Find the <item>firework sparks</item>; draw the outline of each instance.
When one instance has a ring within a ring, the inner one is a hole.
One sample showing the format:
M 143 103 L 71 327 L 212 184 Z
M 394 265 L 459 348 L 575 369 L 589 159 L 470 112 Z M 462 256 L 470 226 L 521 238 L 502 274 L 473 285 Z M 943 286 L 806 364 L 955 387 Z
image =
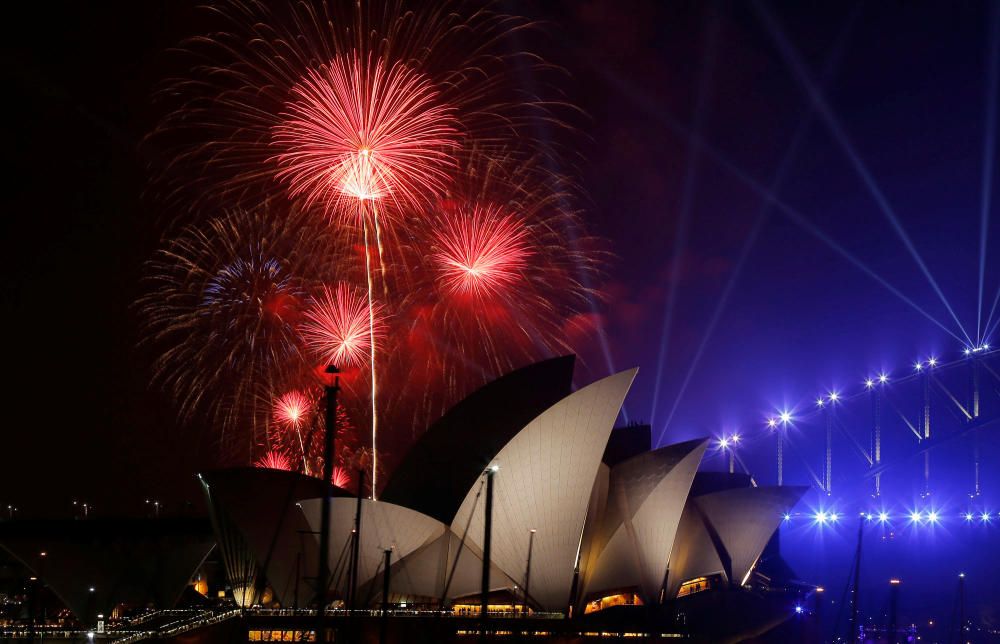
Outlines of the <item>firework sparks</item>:
M 331 481 L 333 485 L 342 489 L 346 489 L 349 484 L 350 484 L 351 478 L 346 469 L 342 467 L 336 466 L 333 470 Z
M 311 476 L 320 476 L 324 469 L 325 414 L 321 413 L 320 393 L 319 389 L 295 389 L 275 399 L 273 406 L 273 422 L 269 424 L 267 432 L 267 443 L 269 450 L 274 450 L 286 455 L 294 463 L 301 461 L 300 471 Z M 343 405 L 338 403 L 337 407 L 335 467 L 342 467 L 352 462 L 358 449 L 358 436 L 354 424 Z M 293 419 L 298 412 L 297 421 Z
M 441 104 L 439 94 L 429 79 L 399 63 L 387 66 L 381 59 L 339 56 L 321 69 L 309 72 L 291 91 L 292 98 L 274 130 L 273 143 L 280 151 L 276 157 L 279 167 L 278 178 L 289 183 L 292 196 L 304 198 L 308 205 L 319 205 L 328 213 L 339 204 L 351 216 L 357 215 L 356 202 L 390 198 L 402 206 L 419 206 L 443 191 L 455 164 L 452 154 L 457 145 L 458 131 L 453 111 Z
M 295 428 L 299 427 L 308 420 L 308 416 L 313 412 L 313 402 L 305 395 L 299 391 L 290 391 L 279 398 L 275 404 L 274 411 L 275 420 L 279 422 Z
M 322 224 L 306 213 L 260 209 L 255 211 L 235 211 L 186 228 L 147 264 L 147 282 L 154 287 L 140 302 L 145 343 L 161 351 L 154 374 L 156 381 L 178 400 L 182 418 L 206 417 L 219 428 L 221 440 L 230 443 L 249 429 L 249 448 L 258 443 L 256 426 L 270 415 L 270 393 L 312 369 L 297 330 L 302 307 L 312 293 L 319 292 L 337 266 L 336 242 Z
M 314 406 L 307 396 L 299 391 L 290 391 L 279 398 L 274 407 L 274 415 L 276 421 L 295 431 L 298 440 L 304 472 L 308 475 L 309 469 L 305 445 L 302 435 L 302 425 L 308 421 Z
M 291 471 L 292 469 L 290 460 L 286 454 L 276 450 L 270 450 L 265 455 L 255 462 L 255 466 L 259 468 Z
M 424 425 L 469 389 L 519 363 L 570 349 L 567 328 L 590 303 L 594 261 L 587 256 L 589 239 L 578 225 L 565 184 L 538 168 L 557 166 L 549 140 L 533 136 L 540 121 L 559 127 L 563 102 L 524 92 L 511 68 L 547 76 L 551 66 L 506 40 L 530 24 L 523 19 L 444 0 L 415 12 L 398 0 L 374 4 L 304 0 L 276 10 L 264 3 L 222 0 L 212 9 L 228 26 L 208 36 L 190 39 L 179 50 L 193 57 L 162 95 L 170 112 L 150 136 L 159 155 L 173 159 L 153 186 L 179 217 L 192 217 L 223 204 L 228 208 L 264 204 L 293 212 L 274 219 L 287 222 L 270 230 L 264 218 L 250 226 L 235 219 L 217 230 L 197 219 L 197 237 L 187 229 L 156 258 L 152 279 L 155 291 L 142 301 L 148 342 L 161 349 L 156 374 L 188 417 L 205 417 L 216 427 L 252 428 L 252 448 L 277 448 L 308 473 L 323 471 L 313 443 L 320 434 L 315 403 L 301 423 L 279 413 L 274 395 L 314 387 L 316 362 L 354 368 L 347 398 L 362 423 L 363 387 L 370 387 L 371 441 L 357 467 L 371 468 L 372 497 L 384 465 L 376 428 Z M 256 440 L 258 423 L 266 429 L 266 441 Z M 548 162 L 534 163 L 541 145 Z
M 358 367 L 364 365 L 370 358 L 372 339 L 380 337 L 383 331 L 379 307 L 374 304 L 375 322 L 370 321 L 368 298 L 346 284 L 340 284 L 334 289 L 324 289 L 321 295 L 312 301 L 304 316 L 306 321 L 301 325 L 301 333 L 304 340 L 314 353 L 329 364 Z
M 501 214 L 499 207 L 482 208 L 477 206 L 471 213 L 446 220 L 442 229 L 436 237 L 439 249 L 432 257 L 438 263 L 445 287 L 454 293 L 469 294 L 484 297 L 495 295 L 517 283 L 530 255 L 529 233 L 515 216 Z

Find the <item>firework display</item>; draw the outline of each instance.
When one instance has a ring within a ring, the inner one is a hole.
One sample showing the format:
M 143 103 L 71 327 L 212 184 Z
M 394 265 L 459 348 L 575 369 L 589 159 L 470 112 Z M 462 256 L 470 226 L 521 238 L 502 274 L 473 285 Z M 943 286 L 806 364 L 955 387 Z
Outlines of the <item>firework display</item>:
M 255 462 L 255 466 L 266 469 L 272 469 L 290 471 L 293 469 L 287 455 L 282 452 L 275 450 L 270 450 Z
M 191 39 L 181 50 L 196 61 L 183 79 L 171 81 L 165 94 L 176 101 L 147 143 L 170 151 L 171 162 L 157 169 L 154 194 L 187 226 L 166 228 L 164 247 L 148 265 L 149 294 L 140 300 L 145 342 L 156 350 L 156 380 L 174 397 L 184 418 L 207 418 L 233 452 L 316 476 L 322 469 L 320 375 L 329 363 L 342 370 L 335 483 L 345 487 L 359 468 L 368 471 L 373 497 L 389 456 L 403 452 L 412 438 L 464 394 L 512 367 L 573 349 L 573 341 L 591 330 L 585 321 L 596 297 L 601 253 L 574 210 L 574 184 L 554 169 L 560 165 L 552 146 L 530 135 L 540 122 L 556 123 L 557 104 L 525 94 L 510 82 L 512 68 L 531 73 L 546 68 L 531 52 L 513 52 L 510 37 L 531 25 L 521 19 L 450 1 L 412 12 L 405 4 L 297 3 L 281 8 L 237 2 L 212 6 L 212 15 L 226 26 L 211 37 Z

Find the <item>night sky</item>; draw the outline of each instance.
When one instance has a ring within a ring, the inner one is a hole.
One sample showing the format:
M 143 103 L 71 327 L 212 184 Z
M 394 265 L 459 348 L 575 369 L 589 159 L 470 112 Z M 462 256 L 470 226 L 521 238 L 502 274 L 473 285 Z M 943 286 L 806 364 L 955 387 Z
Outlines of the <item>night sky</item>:
M 987 3 L 672 3 L 599 1 L 502 4 L 506 9 L 543 21 L 540 32 L 512 45 L 536 50 L 566 71 L 557 79 L 568 100 L 582 108 L 572 133 L 552 133 L 579 154 L 570 170 L 586 191 L 586 219 L 614 250 L 600 313 L 609 352 L 596 343 L 581 350 L 580 384 L 634 364 L 642 368 L 621 420 L 651 422 L 662 443 L 734 431 L 760 436 L 764 419 L 781 406 L 808 411 L 818 393 L 859 391 L 863 379 L 882 369 L 903 377 L 918 358 L 956 359 L 964 344 L 927 317 L 961 337 L 963 333 L 879 204 L 891 210 L 967 334 L 976 335 L 981 207 L 998 182 L 995 172 L 983 180 L 984 158 L 997 144 L 986 137 L 992 14 Z M 203 430 L 177 428 L 168 400 L 146 386 L 148 357 L 136 348 L 135 301 L 141 266 L 157 245 L 162 214 L 147 192 L 150 169 L 165 161 L 138 144 L 162 116 L 149 99 L 173 68 L 169 47 L 200 31 L 201 13 L 188 3 L 141 2 L 25 8 L 9 13 L 2 57 L 7 74 L 6 135 L 9 168 L 4 194 L 2 295 L 5 377 L 0 503 L 17 503 L 26 515 L 68 513 L 72 499 L 91 501 L 109 513 L 140 512 L 143 499 L 157 496 L 175 507 L 198 495 L 192 473 L 213 463 L 212 442 Z M 998 532 L 969 534 L 953 524 L 929 536 L 908 535 L 887 547 L 871 580 L 870 609 L 883 606 L 882 582 L 896 567 L 927 570 L 913 581 L 911 611 L 937 605 L 943 618 L 950 614 L 952 595 L 931 592 L 938 586 L 950 589 L 957 568 L 1000 574 L 998 559 L 975 554 L 997 546 Z M 783 536 L 783 547 L 802 578 L 842 590 L 854 528 L 824 534 L 802 526 Z M 971 478 L 967 443 L 939 456 L 939 501 L 955 523 Z M 983 323 L 1000 286 L 1000 219 L 994 211 L 988 227 Z M 919 477 L 914 462 L 886 476 L 894 510 L 912 507 Z M 762 483 L 774 484 L 773 439 L 752 437 L 744 460 Z M 984 440 L 984 498 L 1000 511 L 996 430 Z M 793 438 L 814 469 L 820 470 L 821 425 L 803 423 Z M 970 585 L 983 611 L 1000 600 L 977 573 Z M 862 469 L 847 447 L 838 447 L 844 486 Z M 791 457 L 785 481 L 808 484 L 805 467 Z M 761 189 L 801 216 L 797 224 L 762 197 Z M 869 274 L 874 272 L 912 302 L 908 304 Z M 803 512 L 821 501 L 809 494 Z M 850 413 L 866 419 L 863 403 Z

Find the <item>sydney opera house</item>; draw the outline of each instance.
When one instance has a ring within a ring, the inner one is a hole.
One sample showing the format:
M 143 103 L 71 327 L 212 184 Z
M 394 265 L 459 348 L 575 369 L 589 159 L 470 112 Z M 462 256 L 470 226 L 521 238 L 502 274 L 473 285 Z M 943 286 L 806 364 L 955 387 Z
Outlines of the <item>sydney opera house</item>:
M 485 541 L 489 532 L 488 615 L 595 619 L 614 614 L 659 614 L 663 623 L 677 621 L 677 611 L 654 610 L 699 595 L 724 603 L 735 597 L 762 621 L 760 629 L 772 628 L 757 594 L 745 590 L 757 582 L 769 591 L 774 581 L 758 568 L 784 514 L 800 500 L 803 487 L 756 487 L 745 477 L 698 471 L 709 442 L 703 438 L 651 450 L 649 426 L 613 427 L 637 370 L 625 370 L 571 392 L 574 358 L 565 356 L 528 366 L 486 385 L 454 407 L 424 433 L 392 475 L 377 500 L 359 499 L 339 489 L 331 501 L 329 556 L 331 578 L 326 602 L 341 608 L 354 588 L 354 607 L 444 611 L 452 615 L 481 615 Z M 308 606 L 314 599 L 321 511 L 321 482 L 289 472 L 247 468 L 201 474 L 227 575 L 237 601 L 247 606 L 268 601 L 284 608 Z M 356 579 L 350 582 L 354 527 L 358 518 L 361 526 L 355 557 Z M 492 479 L 491 500 L 486 500 L 487 479 Z M 779 605 L 778 620 L 788 616 Z
M 375 501 L 335 487 L 330 501 L 327 588 L 317 592 L 324 485 L 320 480 L 284 470 L 239 467 L 200 474 L 211 520 L 139 522 L 74 522 L 66 526 L 0 525 L 0 546 L 41 577 L 84 624 L 124 603 L 171 608 L 183 592 L 209 594 L 199 572 L 210 550 L 224 575 L 224 594 L 250 640 L 312 640 L 317 598 L 321 596 L 333 622 L 351 615 L 392 622 L 390 641 L 415 641 L 433 625 L 432 641 L 446 641 L 487 628 L 481 618 L 484 604 L 493 634 L 678 636 L 711 641 L 733 641 L 781 629 L 812 587 L 798 583 L 780 557 L 776 534 L 784 513 L 799 501 L 803 487 L 758 487 L 746 476 L 699 470 L 710 443 L 700 438 L 652 450 L 649 426 L 614 427 L 637 370 L 622 371 L 573 391 L 573 356 L 532 364 L 484 386 L 452 408 L 421 436 L 391 475 Z

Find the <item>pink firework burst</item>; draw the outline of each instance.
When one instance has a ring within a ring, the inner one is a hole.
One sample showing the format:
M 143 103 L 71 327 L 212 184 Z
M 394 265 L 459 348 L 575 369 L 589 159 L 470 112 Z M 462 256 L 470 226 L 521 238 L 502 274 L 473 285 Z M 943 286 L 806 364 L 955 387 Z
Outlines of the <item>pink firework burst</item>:
M 351 217 L 358 215 L 357 203 L 388 198 L 404 206 L 417 206 L 443 191 L 456 164 L 453 153 L 457 145 L 459 132 L 453 111 L 442 102 L 437 88 L 427 77 L 401 63 L 386 65 L 381 58 L 339 55 L 328 64 L 307 73 L 292 90 L 278 124 L 272 130 L 272 142 L 278 149 L 279 178 L 289 184 L 292 196 L 303 197 L 308 205 L 320 204 L 324 210 Z
M 333 474 L 330 482 L 337 487 L 344 489 L 350 484 L 351 478 L 346 469 L 336 465 L 333 470 Z
M 482 207 L 477 205 L 468 213 L 460 213 L 456 216 L 444 220 L 443 226 L 436 234 L 437 250 L 432 257 L 442 276 L 445 287 L 453 293 L 470 294 L 480 297 L 487 297 L 503 293 L 519 281 L 531 253 L 528 230 L 517 217 L 503 213 L 499 207 Z
M 313 409 L 313 403 L 306 395 L 299 391 L 290 391 L 280 397 L 274 404 L 274 416 L 276 421 L 286 426 L 291 427 L 296 429 L 306 422 Z
M 308 346 L 326 362 L 340 367 L 363 365 L 370 357 L 372 334 L 376 340 L 381 337 L 383 330 L 379 306 L 375 305 L 372 311 L 374 323 L 370 317 L 369 303 L 366 296 L 345 284 L 340 284 L 333 290 L 325 289 L 320 297 L 313 300 L 305 313 L 306 320 L 301 327 L 301 335 Z
M 270 450 L 262 457 L 255 462 L 255 466 L 259 468 L 292 471 L 290 459 L 284 453 L 274 450 Z

